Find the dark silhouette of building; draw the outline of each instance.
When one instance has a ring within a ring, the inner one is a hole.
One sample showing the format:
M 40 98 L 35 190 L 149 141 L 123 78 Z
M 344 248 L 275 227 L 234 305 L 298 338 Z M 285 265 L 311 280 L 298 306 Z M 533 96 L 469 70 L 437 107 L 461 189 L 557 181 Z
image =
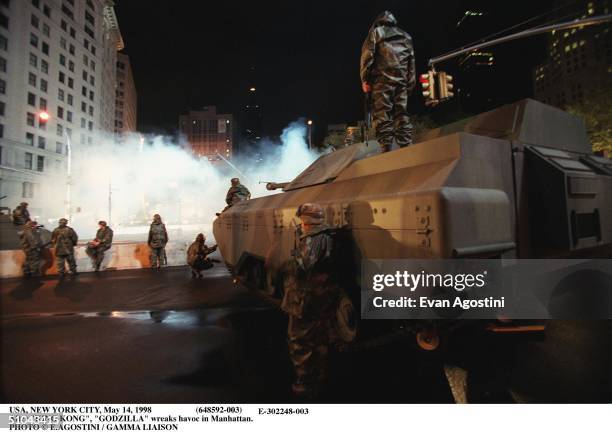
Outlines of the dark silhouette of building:
M 251 67 L 249 71 L 248 82 L 248 86 L 245 90 L 246 95 L 245 99 L 245 104 L 243 108 L 240 121 L 241 139 L 241 145 L 247 148 L 255 146 L 262 139 L 262 111 L 258 95 L 259 90 L 257 86 L 258 82 L 255 67 Z
M 455 93 L 462 108 L 469 112 L 481 112 L 493 108 L 498 102 L 496 97 L 495 86 L 497 74 L 495 63 L 494 47 L 473 51 L 459 58 L 457 67 L 458 75 L 456 83 L 457 89 Z M 481 38 L 493 32 L 490 15 L 483 7 L 476 7 L 465 10 L 457 22 L 455 32 L 456 36 L 455 40 L 462 46 L 470 45 L 476 42 Z

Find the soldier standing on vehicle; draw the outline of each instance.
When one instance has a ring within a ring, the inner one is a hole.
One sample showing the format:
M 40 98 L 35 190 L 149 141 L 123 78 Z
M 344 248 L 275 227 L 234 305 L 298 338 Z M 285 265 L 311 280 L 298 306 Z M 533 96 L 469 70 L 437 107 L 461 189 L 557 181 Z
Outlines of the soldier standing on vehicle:
M 14 209 L 12 213 L 13 221 L 14 225 L 21 227 L 30 220 L 30 216 L 29 212 L 27 208 L 29 203 L 23 202 Z
M 65 262 L 68 262 L 70 271 L 73 276 L 77 274 L 76 262 L 74 255 L 74 249 L 78 241 L 78 237 L 75 231 L 71 227 L 67 226 L 68 220 L 62 217 L 59 221 L 59 226 L 52 232 L 52 243 L 55 247 L 55 253 L 58 273 L 60 278 L 65 276 Z
M 289 354 L 295 369 L 296 378 L 292 388 L 297 396 L 309 399 L 316 397 L 325 378 L 327 370 L 327 357 L 334 328 L 334 320 L 337 308 L 342 293 L 339 283 L 339 269 L 335 253 L 335 232 L 324 223 L 324 210 L 319 204 L 305 203 L 298 208 L 296 215 L 301 221 L 301 225 L 296 232 L 296 248 L 287 269 L 287 277 L 285 281 L 285 293 L 281 307 L 289 316 L 288 333 Z
M 187 250 L 187 263 L 191 268 L 192 278 L 203 278 L 201 272 L 212 267 L 213 265 L 212 261 L 207 256 L 218 249 L 216 244 L 209 248 L 205 243 L 205 236 L 201 233 L 199 233 L 194 241 Z
M 93 267 L 94 267 L 95 271 L 99 271 L 101 265 L 104 258 L 104 252 L 110 248 L 112 244 L 113 234 L 112 229 L 108 227 L 106 221 L 99 221 L 99 228 L 96 234 L 96 238 L 87 244 L 86 254 L 91 258 Z
M 148 244 L 151 250 L 150 253 L 150 258 L 151 268 L 154 269 L 160 270 L 162 265 L 165 265 L 166 258 L 165 247 L 168 241 L 168 236 L 166 228 L 162 221 L 160 214 L 154 214 L 153 221 L 151 224 L 148 239 Z
M 36 232 L 37 228 L 37 222 L 29 220 L 23 225 L 20 235 L 21 246 L 25 255 L 25 258 L 22 269 L 25 277 L 36 276 L 40 274 L 42 244 L 38 235 Z
M 373 111 L 372 115 L 377 139 L 383 152 L 391 151 L 394 137 L 398 146 L 403 147 L 412 144 L 412 134 L 413 128 L 408 115 L 407 109 L 408 99 L 416 83 L 415 58 L 412 39 L 408 33 L 398 27 L 396 20 L 390 11 L 385 11 L 376 18 L 362 46 L 360 75 L 363 93 L 372 93 Z

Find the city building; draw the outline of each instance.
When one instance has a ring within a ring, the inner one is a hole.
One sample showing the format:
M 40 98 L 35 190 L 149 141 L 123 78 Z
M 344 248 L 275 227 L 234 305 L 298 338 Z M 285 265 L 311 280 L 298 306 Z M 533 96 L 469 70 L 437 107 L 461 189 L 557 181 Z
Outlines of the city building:
M 257 74 L 256 68 L 252 66 L 249 70 L 245 83 L 243 103 L 244 104 L 238 118 L 240 129 L 239 128 L 240 141 L 239 150 L 241 154 L 252 154 L 263 136 L 262 127 L 263 127 L 262 110 L 259 99 L 259 92 Z
M 116 66 L 117 82 L 115 109 L 115 115 L 114 130 L 116 134 L 124 134 L 136 131 L 137 113 L 137 95 L 129 58 L 126 54 L 118 53 L 118 57 Z
M 459 58 L 457 67 L 458 75 L 456 96 L 462 108 L 469 112 L 480 112 L 488 110 L 497 104 L 495 87 L 496 81 L 495 55 L 492 49 L 475 50 Z M 484 35 L 491 31 L 489 13 L 480 8 L 471 10 L 466 10 L 457 22 L 454 39 L 459 46 L 471 44 L 475 42 Z
M 536 67 L 533 74 L 534 92 L 535 98 L 543 102 L 561 108 L 584 103 L 589 99 L 602 93 L 609 92 L 612 87 L 612 36 L 610 32 L 611 24 L 604 24 L 551 32 L 548 39 L 547 56 L 544 62 Z M 573 5 L 571 15 L 580 18 L 586 18 L 590 16 L 609 14 L 609 0 L 580 0 Z M 570 11 L 564 10 L 566 14 Z
M 207 158 L 211 161 L 216 161 L 225 158 L 230 160 L 233 154 L 234 134 L 234 120 L 232 114 L 225 114 L 217 113 L 217 108 L 214 106 L 206 106 L 199 110 L 190 112 L 179 117 L 179 130 L 185 141 L 185 146 L 196 156 L 203 158 Z
M 57 203 L 57 187 L 67 183 L 68 156 L 71 152 L 93 144 L 98 132 L 114 132 L 116 51 L 124 47 L 113 8 L 113 2 L 109 0 L 1 0 L 0 5 L 0 196 L 6 196 L 0 204 L 12 208 L 23 200 L 29 203 L 32 215 L 39 217 L 55 217 L 66 214 L 66 203 Z

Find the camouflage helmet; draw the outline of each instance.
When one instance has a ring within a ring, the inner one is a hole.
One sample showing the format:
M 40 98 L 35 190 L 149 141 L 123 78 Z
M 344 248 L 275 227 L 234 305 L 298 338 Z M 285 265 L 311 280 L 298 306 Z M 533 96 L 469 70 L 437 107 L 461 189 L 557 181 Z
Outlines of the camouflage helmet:
M 98 224 L 106 227 L 107 226 L 107 222 L 103 220 L 100 220 L 98 223 Z
M 240 184 L 240 182 L 239 178 L 232 178 L 231 180 L 231 184 L 232 186 L 236 186 Z
M 59 220 L 59 224 L 62 225 L 66 225 L 68 222 L 69 221 L 65 218 L 60 218 Z
M 324 211 L 322 206 L 316 203 L 304 203 L 297 208 L 296 216 L 301 219 L 303 223 L 315 225 L 323 223 L 324 219 Z
M 21 201 L 20 206 L 25 207 L 27 207 L 29 204 L 26 202 L 22 202 Z

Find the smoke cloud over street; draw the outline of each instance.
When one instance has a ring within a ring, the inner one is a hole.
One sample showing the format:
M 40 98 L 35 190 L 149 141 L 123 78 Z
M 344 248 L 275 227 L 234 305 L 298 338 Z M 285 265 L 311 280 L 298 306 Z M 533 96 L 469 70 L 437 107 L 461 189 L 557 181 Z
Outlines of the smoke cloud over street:
M 238 177 L 250 190 L 254 198 L 279 192 L 269 191 L 259 181 L 285 182 L 291 180 L 318 157 L 317 153 L 309 150 L 305 140 L 306 128 L 303 122 L 294 122 L 282 132 L 280 144 L 267 139 L 251 152 L 227 162 L 222 160 L 210 161 L 205 157 L 200 159 L 167 137 L 157 136 L 142 137 L 137 134 L 127 136 L 122 144 L 115 144 L 111 138 L 100 138 L 91 145 L 73 145 L 72 160 L 72 180 L 70 192 L 71 224 L 84 238 L 94 234 L 98 220 L 107 220 L 121 240 L 140 240 L 145 237 L 153 214 L 159 213 L 170 230 L 182 232 L 179 227 L 185 228 L 185 235 L 203 231 L 208 237 L 212 236 L 210 229 L 216 213 L 225 208 L 225 197 L 232 177 Z M 56 193 L 47 198 L 51 209 L 62 210 L 61 205 L 67 203 L 66 173 L 60 173 L 57 177 Z M 64 214 L 55 216 L 46 216 L 45 224 L 51 228 L 58 218 L 67 214 L 68 207 L 64 206 Z

